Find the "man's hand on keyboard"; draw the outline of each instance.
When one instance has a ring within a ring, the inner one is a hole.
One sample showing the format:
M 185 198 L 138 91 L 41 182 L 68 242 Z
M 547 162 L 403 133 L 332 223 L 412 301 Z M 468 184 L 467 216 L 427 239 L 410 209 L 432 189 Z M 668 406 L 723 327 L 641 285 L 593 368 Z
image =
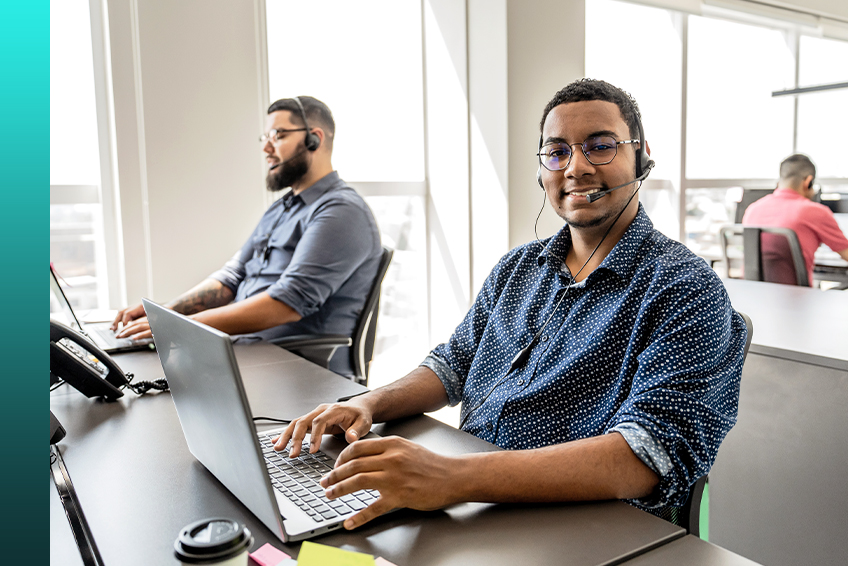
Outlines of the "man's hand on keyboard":
M 383 514 L 397 508 L 409 508 L 421 510 L 430 510 L 442 508 L 459 500 L 450 494 L 455 483 L 450 480 L 452 470 L 458 465 L 457 459 L 439 455 L 411 441 L 398 437 L 361 440 L 347 447 L 340 455 L 333 470 L 319 482 L 326 490 L 326 495 L 330 500 L 364 489 L 379 490 L 380 497 L 363 510 L 345 520 L 344 525 L 345 529 L 354 529 Z
M 125 324 L 121 330 L 115 333 L 117 338 L 129 338 L 135 340 L 143 339 L 152 337 L 152 334 L 147 317 L 142 318 L 133 320 L 130 322 Z
M 343 403 L 319 405 L 316 409 L 309 413 L 292 421 L 281 435 L 276 439 L 274 448 L 279 451 L 285 449 L 291 440 L 292 446 L 290 452 L 290 457 L 296 457 L 300 455 L 302 443 L 307 433 L 311 433 L 309 452 L 314 453 L 318 451 L 323 434 L 337 434 L 345 431 L 345 438 L 348 443 L 354 443 L 369 432 L 373 421 L 371 411 L 358 403 L 359 398 L 355 398 L 347 402 Z

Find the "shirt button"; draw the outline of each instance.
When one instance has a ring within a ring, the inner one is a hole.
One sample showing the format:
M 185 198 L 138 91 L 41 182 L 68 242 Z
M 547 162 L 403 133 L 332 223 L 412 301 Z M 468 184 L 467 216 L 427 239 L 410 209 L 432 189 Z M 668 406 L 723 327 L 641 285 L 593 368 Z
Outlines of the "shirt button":
M 518 385 L 522 385 L 524 384 L 524 380 L 522 379 L 518 381 Z
M 546 335 L 541 338 L 542 343 L 543 342 L 546 342 L 548 340 L 548 336 Z
M 487 422 L 489 423 L 486 423 L 486 428 L 488 431 L 492 431 L 493 427 L 492 423 L 491 422 Z

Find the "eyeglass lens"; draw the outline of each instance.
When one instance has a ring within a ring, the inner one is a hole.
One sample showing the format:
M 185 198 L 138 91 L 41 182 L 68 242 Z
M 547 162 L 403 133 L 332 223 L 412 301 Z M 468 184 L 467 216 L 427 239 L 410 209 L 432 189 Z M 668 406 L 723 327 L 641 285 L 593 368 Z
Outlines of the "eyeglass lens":
M 617 144 L 614 138 L 607 136 L 599 136 L 586 139 L 582 145 L 582 151 L 589 162 L 594 165 L 601 165 L 609 163 L 616 156 Z M 540 152 L 543 165 L 550 170 L 562 170 L 567 167 L 572 156 L 572 147 L 564 143 L 553 143 L 544 146 Z

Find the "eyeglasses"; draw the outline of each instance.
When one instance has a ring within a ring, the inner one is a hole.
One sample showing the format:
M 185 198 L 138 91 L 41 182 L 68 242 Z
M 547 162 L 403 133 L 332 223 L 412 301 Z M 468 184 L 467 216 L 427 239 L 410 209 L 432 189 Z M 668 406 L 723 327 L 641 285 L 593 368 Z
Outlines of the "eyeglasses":
M 264 144 L 271 140 L 272 144 L 281 140 L 284 134 L 292 132 L 306 131 L 306 128 L 298 128 L 294 129 L 271 129 L 268 133 L 262 134 L 259 138 L 260 143 Z
M 609 136 L 598 136 L 587 138 L 582 144 L 552 143 L 544 145 L 536 155 L 539 156 L 540 162 L 548 171 L 559 171 L 567 168 L 573 155 L 572 146 L 580 145 L 583 154 L 592 165 L 604 165 L 610 163 L 615 157 L 617 153 L 617 146 L 621 144 L 628 144 L 639 143 L 639 140 L 631 140 L 617 141 Z

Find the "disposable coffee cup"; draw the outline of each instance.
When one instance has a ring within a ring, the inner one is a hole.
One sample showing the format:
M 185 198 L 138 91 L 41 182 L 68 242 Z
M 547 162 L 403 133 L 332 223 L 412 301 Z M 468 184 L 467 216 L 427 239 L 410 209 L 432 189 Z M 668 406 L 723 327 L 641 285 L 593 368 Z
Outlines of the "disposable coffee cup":
M 254 540 L 249 530 L 243 525 L 231 519 L 217 517 L 200 520 L 183 528 L 174 544 L 175 555 L 183 565 L 247 566 L 249 550 Z

